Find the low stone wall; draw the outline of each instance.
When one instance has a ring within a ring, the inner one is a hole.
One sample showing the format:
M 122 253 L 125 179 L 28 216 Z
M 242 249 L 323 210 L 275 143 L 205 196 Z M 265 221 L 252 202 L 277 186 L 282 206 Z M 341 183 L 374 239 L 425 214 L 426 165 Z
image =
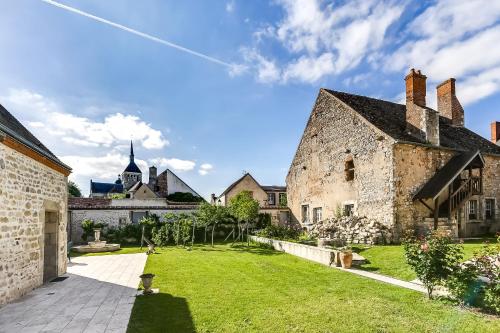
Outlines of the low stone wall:
M 331 249 L 317 247 L 303 244 L 271 239 L 255 236 L 249 236 L 250 240 L 260 243 L 267 244 L 273 247 L 275 250 L 283 252 L 309 260 L 328 266 L 336 265 L 336 251 Z

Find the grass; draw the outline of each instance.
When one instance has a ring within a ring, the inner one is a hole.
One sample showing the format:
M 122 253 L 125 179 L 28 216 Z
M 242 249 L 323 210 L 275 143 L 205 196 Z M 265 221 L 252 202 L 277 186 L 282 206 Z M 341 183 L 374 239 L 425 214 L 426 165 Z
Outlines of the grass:
M 420 293 L 386 284 L 310 262 L 290 255 L 253 245 L 248 248 L 242 245 L 234 247 L 219 244 L 214 247 L 198 245 L 190 251 L 177 247 L 159 248 L 157 254 L 150 255 L 144 271 L 156 274 L 152 288 L 160 288 L 159 294 L 136 298 L 127 332 L 343 332 L 500 332 L 500 320 L 474 313 L 435 301 L 430 301 Z
M 121 254 L 145 253 L 147 250 L 147 246 L 143 247 L 142 251 L 139 246 L 121 246 L 120 250 L 108 252 L 90 253 L 80 253 L 73 251 L 69 252 L 71 257 L 90 256 L 112 255 Z
M 362 269 L 386 275 L 408 281 L 416 279 L 416 276 L 410 266 L 406 264 L 404 254 L 404 249 L 402 245 L 396 245 L 374 246 L 370 247 L 362 245 L 353 246 L 353 250 L 367 259 L 368 263 L 360 267 Z M 473 240 L 464 242 L 464 259 L 469 259 L 473 256 L 474 252 L 480 249 L 483 245 L 484 240 Z M 494 242 L 494 239 L 489 239 L 490 242 Z

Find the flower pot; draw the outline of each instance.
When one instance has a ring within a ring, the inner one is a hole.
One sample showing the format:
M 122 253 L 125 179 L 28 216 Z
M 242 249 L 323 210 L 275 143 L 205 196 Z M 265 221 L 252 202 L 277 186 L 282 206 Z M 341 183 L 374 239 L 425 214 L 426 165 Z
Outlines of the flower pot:
M 155 275 L 151 273 L 148 273 L 140 275 L 144 289 L 144 294 L 148 294 L 153 292 L 152 291 L 151 288 L 153 279 Z
M 347 269 L 351 268 L 353 255 L 351 251 L 341 251 L 339 254 L 341 265 L 343 268 Z

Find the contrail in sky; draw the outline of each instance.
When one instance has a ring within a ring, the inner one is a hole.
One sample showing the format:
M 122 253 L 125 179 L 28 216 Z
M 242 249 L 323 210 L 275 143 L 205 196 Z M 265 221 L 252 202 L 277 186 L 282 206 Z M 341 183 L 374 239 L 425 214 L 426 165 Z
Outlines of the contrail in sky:
M 176 49 L 190 54 L 204 59 L 223 66 L 229 67 L 230 69 L 234 70 L 237 65 L 228 63 L 224 61 L 215 58 L 181 46 L 177 44 L 156 37 L 110 21 L 105 19 L 80 10 L 60 3 L 55 1 L 49 0 L 40 0 L 46 3 L 80 15 L 94 20 L 114 27 L 141 37 Z

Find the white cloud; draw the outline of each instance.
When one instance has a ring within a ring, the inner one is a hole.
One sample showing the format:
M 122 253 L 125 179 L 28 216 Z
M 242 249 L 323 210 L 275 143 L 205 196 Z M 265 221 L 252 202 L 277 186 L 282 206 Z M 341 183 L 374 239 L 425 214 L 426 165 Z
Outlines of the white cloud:
M 324 76 L 332 74 L 334 71 L 333 55 L 330 53 L 325 53 L 320 56 L 316 58 L 304 56 L 300 58 L 295 62 L 288 65 L 284 71 L 283 80 L 286 82 L 290 80 L 297 80 L 309 83 L 313 83 L 317 81 Z
M 493 46 L 500 44 L 500 2 L 485 0 L 457 1 L 453 0 L 442 0 L 429 7 L 410 24 L 407 29 L 407 41 L 391 54 L 380 57 L 378 61 L 383 63 L 386 70 L 391 71 L 401 71 L 413 67 L 420 69 L 428 76 L 429 85 L 437 84 L 450 77 L 457 77 L 457 94 L 463 105 L 472 103 L 480 99 L 500 91 L 499 80 L 500 50 Z
M 235 9 L 235 4 L 234 0 L 230 0 L 232 1 L 227 2 L 225 8 L 228 13 L 232 13 Z
M 75 155 L 61 156 L 60 159 L 65 163 L 72 167 L 73 171 L 71 176 L 76 178 L 83 177 L 89 181 L 89 179 L 99 180 L 108 179 L 116 179 L 123 171 L 129 162 L 129 157 L 125 155 L 116 153 L 109 153 L 103 156 L 97 156 L 87 157 Z M 135 159 L 136 163 L 143 172 L 147 169 L 147 163 L 144 161 L 139 159 Z
M 155 129 L 137 116 L 118 113 L 106 115 L 102 121 L 98 121 L 66 112 L 55 102 L 41 95 L 28 90 L 11 89 L 3 99 L 10 109 L 21 115 L 23 120 L 27 120 L 29 126 L 38 129 L 38 133 L 45 131 L 48 135 L 59 137 L 63 141 L 74 146 L 95 147 L 113 147 L 128 141 L 132 139 L 146 149 L 161 149 L 169 144 L 160 131 Z
M 281 76 L 281 73 L 274 61 L 263 56 L 255 49 L 248 49 L 244 48 L 242 51 L 244 55 L 246 61 L 251 64 L 256 71 L 256 78 L 258 82 L 265 83 L 269 83 L 274 82 L 279 80 Z
M 213 170 L 213 165 L 212 165 L 208 163 L 205 163 L 201 165 L 198 171 L 199 174 L 203 176 L 204 176 L 210 173 L 211 170 Z
M 166 167 L 174 169 L 176 171 L 189 171 L 194 169 L 196 165 L 194 161 L 178 159 L 179 158 L 172 158 L 168 159 L 164 158 L 153 158 L 155 159 L 150 159 L 149 162 L 157 166 L 158 167 Z
M 387 30 L 399 17 L 403 9 L 403 5 L 397 5 L 390 1 L 365 0 L 351 1 L 343 5 L 328 3 L 322 0 L 278 0 L 277 4 L 284 9 L 284 18 L 275 25 L 269 25 L 254 32 L 254 38 L 257 44 L 261 44 L 265 40 L 278 41 L 288 52 L 289 60 L 282 64 L 278 64 L 264 55 L 258 50 L 253 51 L 254 57 L 249 57 L 246 53 L 246 61 L 252 63 L 257 70 L 257 80 L 261 82 L 273 82 L 277 81 L 286 82 L 293 80 L 298 82 L 313 83 L 325 76 L 342 73 L 357 66 L 366 58 L 383 46 Z

